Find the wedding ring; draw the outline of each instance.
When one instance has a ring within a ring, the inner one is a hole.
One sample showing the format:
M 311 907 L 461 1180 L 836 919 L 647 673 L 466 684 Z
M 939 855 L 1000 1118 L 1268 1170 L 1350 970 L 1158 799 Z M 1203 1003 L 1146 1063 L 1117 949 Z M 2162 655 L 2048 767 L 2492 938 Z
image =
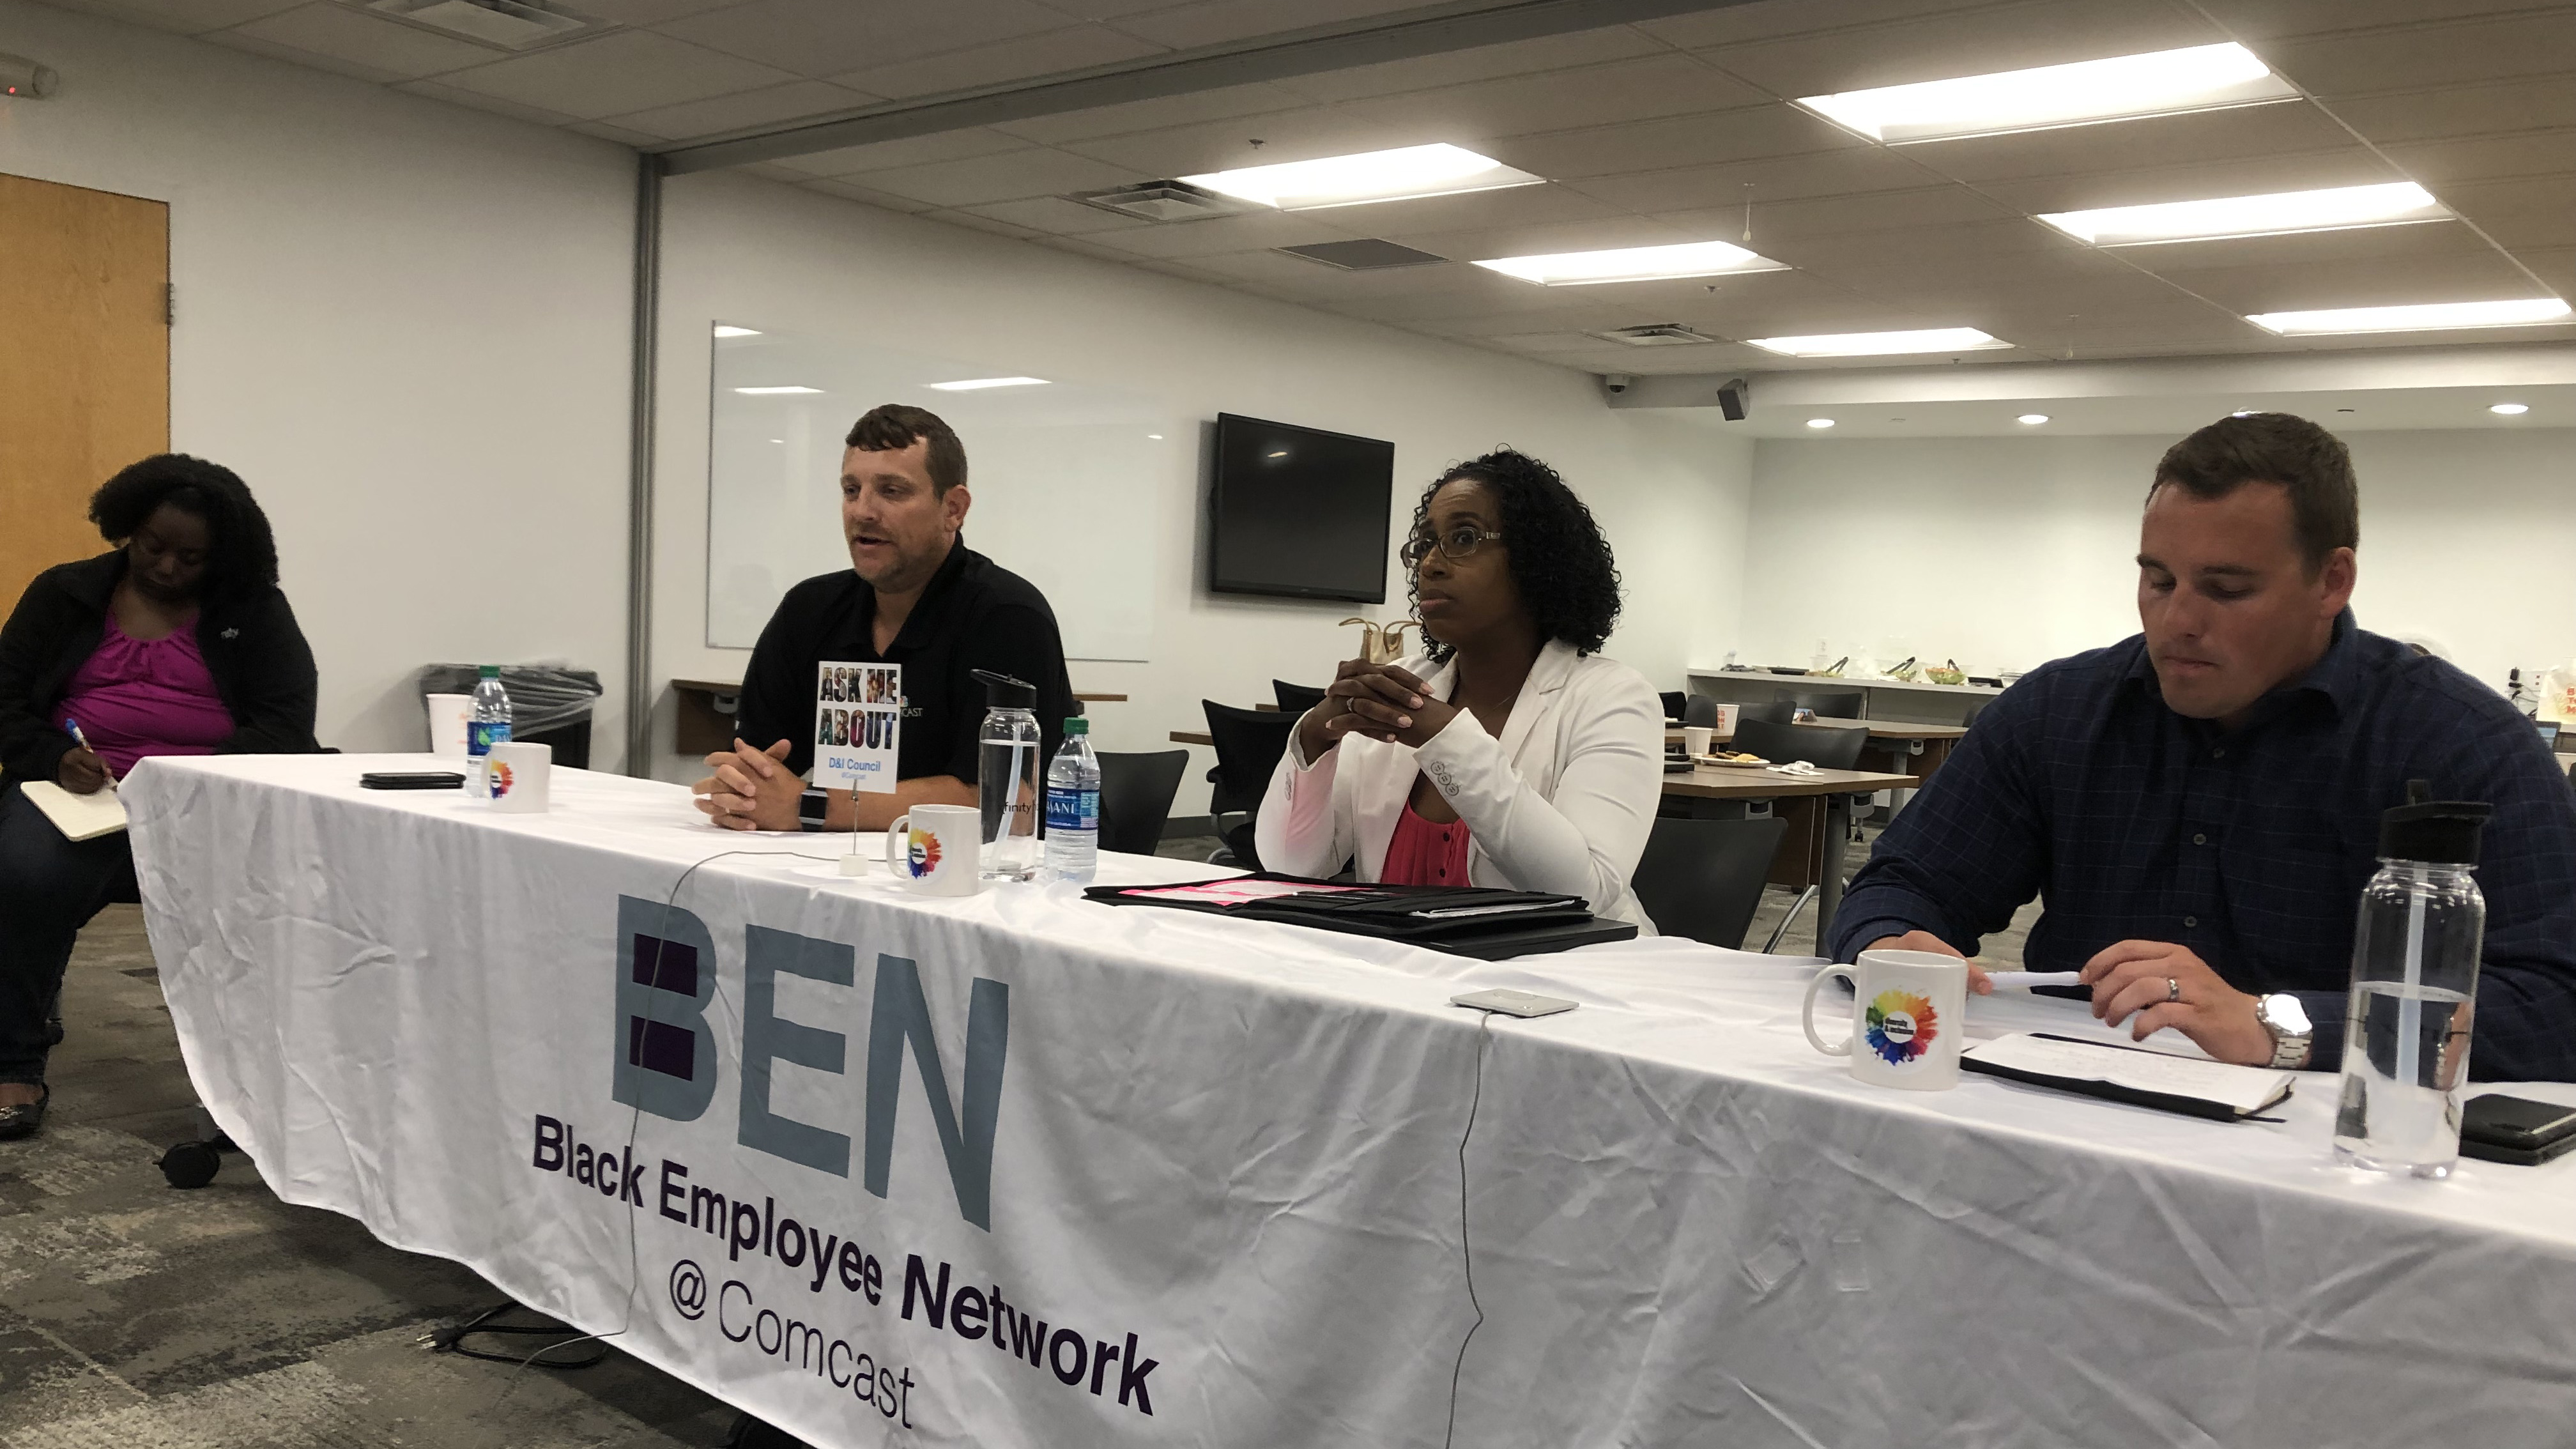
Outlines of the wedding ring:
M 2177 978 L 2167 978 L 2168 992 L 2166 999 L 2168 1003 L 2179 1002 L 2181 997 Z

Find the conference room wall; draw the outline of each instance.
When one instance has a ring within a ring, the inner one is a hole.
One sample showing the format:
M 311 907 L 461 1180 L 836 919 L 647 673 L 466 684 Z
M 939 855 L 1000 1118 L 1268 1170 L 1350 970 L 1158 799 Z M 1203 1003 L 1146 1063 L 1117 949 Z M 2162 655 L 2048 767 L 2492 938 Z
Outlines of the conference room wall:
M 737 678 L 748 652 L 705 645 L 709 326 L 715 321 L 884 340 L 886 347 L 1007 363 L 1007 370 L 1152 394 L 1202 427 L 1226 410 L 1394 441 L 1398 528 L 1424 485 L 1448 462 L 1509 442 L 1555 463 L 1602 517 L 1630 586 L 1626 622 L 1608 650 L 1676 689 L 1690 659 L 1733 634 L 1751 449 L 1695 418 L 1610 412 L 1591 377 L 1289 305 L 861 205 L 741 174 L 676 177 L 666 191 L 655 570 L 655 672 L 661 677 Z M 1074 661 L 1075 688 L 1131 696 L 1091 711 L 1099 745 L 1116 750 L 1167 749 L 1170 730 L 1203 728 L 1201 698 L 1246 704 L 1269 698 L 1272 677 L 1322 682 L 1357 643 L 1347 616 L 1402 617 L 1402 575 L 1389 563 L 1390 602 L 1379 607 L 1210 595 L 1202 582 L 1203 460 L 1197 447 L 1173 450 L 1154 515 L 1136 522 L 1155 554 L 1155 627 L 1147 662 Z M 702 772 L 669 750 L 673 701 L 665 690 L 654 723 L 662 778 Z M 1207 751 L 1199 750 L 1174 810 L 1185 817 L 1205 811 Z M 1102 558 L 1098 568 L 1134 567 L 1133 558 Z
M 622 740 L 632 155 L 620 147 L 110 20 L 0 0 L 0 48 L 37 57 L 62 74 L 57 96 L 1 103 L 0 171 L 168 202 L 176 302 L 171 344 L 172 446 L 235 467 L 254 488 L 278 530 L 285 586 L 320 662 L 319 737 L 346 750 L 423 748 L 427 729 L 412 680 L 421 663 L 563 659 L 600 670 L 606 687 L 593 761 L 613 766 Z
M 1820 636 L 1838 653 L 1902 640 L 1904 651 L 1956 659 L 1976 672 L 2023 668 L 2135 634 L 2135 559 L 2141 502 L 2158 456 L 2175 439 L 2163 436 L 1761 442 L 1757 447 L 1741 653 L 1748 663 L 1806 664 Z M 2427 639 L 2468 672 L 2501 685 L 2509 667 L 2532 668 L 2576 657 L 2576 612 L 2567 603 L 2576 539 L 2576 430 L 2498 427 L 2469 430 L 2346 432 L 2361 485 L 2362 539 L 2355 616 L 2374 632 Z

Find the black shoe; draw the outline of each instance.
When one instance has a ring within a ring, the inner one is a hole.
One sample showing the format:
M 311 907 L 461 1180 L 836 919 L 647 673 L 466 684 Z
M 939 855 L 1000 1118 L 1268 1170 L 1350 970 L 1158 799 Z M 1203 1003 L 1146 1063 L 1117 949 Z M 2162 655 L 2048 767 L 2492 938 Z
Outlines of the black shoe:
M 806 1443 L 748 1413 L 740 1413 L 735 1421 L 722 1449 L 812 1449 Z
M 0 1141 L 11 1140 L 31 1136 L 41 1129 L 50 1099 L 50 1091 L 48 1087 L 43 1095 L 36 1102 L 0 1107 Z
M 46 1044 L 48 1048 L 61 1045 L 65 1039 L 65 1031 L 62 1019 L 58 1015 L 48 1018 L 46 1034 Z

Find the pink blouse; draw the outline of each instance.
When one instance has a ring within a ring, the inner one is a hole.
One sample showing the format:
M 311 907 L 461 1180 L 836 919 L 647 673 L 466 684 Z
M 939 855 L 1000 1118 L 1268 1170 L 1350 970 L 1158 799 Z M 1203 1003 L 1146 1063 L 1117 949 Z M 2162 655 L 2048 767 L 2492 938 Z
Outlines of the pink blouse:
M 1439 825 L 1419 814 L 1408 800 L 1392 835 L 1379 879 L 1386 884 L 1417 885 L 1467 885 L 1470 830 L 1463 820 Z
M 207 755 L 235 732 L 236 724 L 223 704 L 191 628 L 182 628 L 159 640 L 139 641 L 124 633 L 110 613 L 100 645 L 73 675 L 56 717 L 76 720 L 93 748 L 116 776 L 123 776 L 142 758 L 157 755 Z

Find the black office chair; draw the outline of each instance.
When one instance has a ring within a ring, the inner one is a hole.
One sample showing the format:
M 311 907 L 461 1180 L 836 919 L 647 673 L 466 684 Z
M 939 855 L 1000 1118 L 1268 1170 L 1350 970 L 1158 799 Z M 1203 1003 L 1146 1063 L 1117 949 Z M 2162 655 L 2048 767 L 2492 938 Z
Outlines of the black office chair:
M 1099 848 L 1130 854 L 1152 855 L 1157 847 L 1189 758 L 1186 749 L 1155 752 L 1100 752 Z
M 1739 707 L 1739 722 L 1754 721 L 1787 726 L 1793 722 L 1795 705 L 1790 700 L 1782 699 L 1764 703 L 1747 703 Z
M 1211 863 L 1232 864 L 1255 870 L 1261 869 L 1253 843 L 1253 819 L 1300 715 L 1285 712 L 1241 709 L 1202 700 L 1218 763 L 1206 775 L 1213 787 L 1210 801 L 1211 825 L 1227 846 Z M 1243 820 L 1229 828 L 1223 817 L 1239 813 Z
M 1779 764 L 1805 760 L 1820 769 L 1849 770 L 1856 768 L 1860 752 L 1869 741 L 1869 731 L 1863 727 L 1785 724 L 1749 719 L 1740 721 L 1734 739 L 1734 748 Z
M 1316 706 L 1326 697 L 1326 689 L 1288 683 L 1274 678 L 1273 683 L 1274 698 L 1281 712 L 1294 716 L 1302 715 Z
M 1980 700 L 1970 705 L 1965 712 L 1961 722 L 1962 726 L 1972 728 L 1981 714 L 1985 711 L 1991 701 Z
M 1659 692 L 1665 719 L 1670 720 L 1680 720 L 1684 718 L 1687 707 L 1688 692 L 1676 691 Z
M 1739 819 L 1657 818 L 1630 885 L 1660 933 L 1739 950 L 1761 899 L 1769 869 L 1788 826 L 1785 819 L 1776 816 Z
M 1693 694 L 1686 699 L 1680 715 L 1684 725 L 1690 727 L 1715 727 L 1719 717 L 1719 701 L 1710 696 Z
M 1862 691 L 1837 689 L 1819 690 L 1796 690 L 1782 689 L 1775 691 L 1775 700 L 1788 702 L 1792 707 L 1812 710 L 1817 718 L 1861 719 L 1865 696 Z

